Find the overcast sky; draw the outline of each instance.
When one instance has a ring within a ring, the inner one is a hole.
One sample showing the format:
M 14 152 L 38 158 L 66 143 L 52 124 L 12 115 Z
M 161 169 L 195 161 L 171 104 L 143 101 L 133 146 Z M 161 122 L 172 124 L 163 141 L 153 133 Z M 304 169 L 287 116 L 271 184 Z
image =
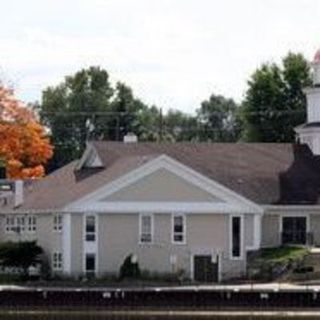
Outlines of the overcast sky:
M 0 57 L 1 77 L 8 81 L 13 82 L 19 97 L 27 102 L 41 99 L 41 90 L 50 85 L 54 85 L 62 81 L 64 76 L 91 65 L 99 65 L 108 70 L 113 82 L 120 80 L 126 82 L 143 101 L 160 106 L 166 110 L 171 108 L 192 112 L 212 93 L 225 95 L 240 101 L 244 94 L 248 77 L 262 62 L 271 61 L 278 62 L 290 50 L 294 52 L 302 52 L 310 60 L 320 45 L 320 0 L 314 0 L 151 0 L 31 0 L 27 1 L 15 0 L 5 1 L 1 0 Z

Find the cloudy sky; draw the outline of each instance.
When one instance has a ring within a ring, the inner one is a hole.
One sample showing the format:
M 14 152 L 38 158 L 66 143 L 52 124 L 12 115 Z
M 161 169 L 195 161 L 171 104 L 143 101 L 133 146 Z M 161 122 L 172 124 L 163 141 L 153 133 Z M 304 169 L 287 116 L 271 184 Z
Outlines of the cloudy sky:
M 27 1 L 15 0 L 6 1 L 1 0 L 0 57 L 0 77 L 14 84 L 19 97 L 27 102 L 41 99 L 41 90 L 47 86 L 59 83 L 65 75 L 71 74 L 83 67 L 94 65 L 100 65 L 109 71 L 112 81 L 124 81 L 133 88 L 136 95 L 146 102 L 162 106 L 165 110 L 172 108 L 192 113 L 211 93 L 222 94 L 240 101 L 244 94 L 248 77 L 262 62 L 269 61 L 279 62 L 288 51 L 301 52 L 310 59 L 320 44 L 320 0 L 312 0 L 128 0 L 31 0 Z

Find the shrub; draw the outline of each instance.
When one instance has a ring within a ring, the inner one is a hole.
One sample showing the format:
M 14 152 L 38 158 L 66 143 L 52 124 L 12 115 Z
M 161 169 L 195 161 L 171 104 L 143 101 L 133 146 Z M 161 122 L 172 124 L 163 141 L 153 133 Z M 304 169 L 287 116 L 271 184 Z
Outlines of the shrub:
M 139 278 L 141 273 L 138 262 L 134 263 L 132 261 L 132 254 L 131 254 L 127 256 L 124 261 L 120 268 L 119 277 L 120 281 L 121 280 L 125 278 L 130 278 L 135 279 Z
M 28 270 L 30 266 L 34 266 L 40 262 L 39 257 L 43 251 L 42 248 L 37 245 L 35 241 L 26 241 L 24 242 L 4 242 L 0 244 L 0 266 L 7 268 L 16 268 L 22 271 L 22 276 L 27 277 L 28 275 Z

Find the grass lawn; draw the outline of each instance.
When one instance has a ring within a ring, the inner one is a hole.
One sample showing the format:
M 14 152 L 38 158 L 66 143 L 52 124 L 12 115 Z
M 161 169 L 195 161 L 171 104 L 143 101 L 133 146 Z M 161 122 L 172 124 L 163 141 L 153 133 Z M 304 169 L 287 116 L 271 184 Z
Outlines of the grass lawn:
M 285 246 L 280 246 L 282 247 L 270 248 L 262 249 L 261 251 L 261 255 L 259 256 L 259 260 L 266 260 L 271 262 L 280 263 L 284 263 L 291 260 L 297 260 L 304 257 L 308 252 L 308 249 L 303 247 Z

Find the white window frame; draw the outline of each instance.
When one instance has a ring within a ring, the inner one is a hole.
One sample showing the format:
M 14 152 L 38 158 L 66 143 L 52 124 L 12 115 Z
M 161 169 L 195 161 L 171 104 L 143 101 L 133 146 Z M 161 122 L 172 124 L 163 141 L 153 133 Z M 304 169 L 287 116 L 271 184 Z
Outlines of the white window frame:
M 63 228 L 63 218 L 62 214 L 54 214 L 53 217 L 53 231 L 59 233 L 61 233 Z
M 139 215 L 139 244 L 143 244 L 141 245 L 148 244 L 146 245 L 155 243 L 154 242 L 154 215 L 150 213 L 144 213 Z M 142 241 L 143 230 L 142 229 L 142 222 L 144 217 L 149 217 L 150 219 L 150 224 L 151 222 L 150 229 L 151 241 Z
M 19 214 L 21 215 L 11 215 L 9 214 L 5 216 L 5 233 L 10 234 L 18 234 L 31 233 L 35 233 L 36 231 L 36 217 L 33 215 Z M 29 219 L 34 219 L 34 224 L 29 224 Z
M 179 245 L 185 245 L 187 241 L 186 242 L 187 232 L 186 215 L 183 213 L 173 213 L 171 219 L 171 236 L 172 244 Z M 175 234 L 176 234 L 174 230 L 174 221 L 176 217 L 182 217 L 183 228 L 183 232 L 178 234 L 180 234 L 183 236 L 183 240 L 181 241 L 176 241 L 175 238 Z
M 52 270 L 57 271 L 62 271 L 63 269 L 63 256 L 62 252 L 55 251 L 52 255 Z
M 98 264 L 97 254 L 94 252 L 86 252 L 84 255 L 84 271 L 87 276 L 90 272 L 91 273 L 95 276 L 97 273 L 97 262 Z M 95 261 L 94 270 L 87 270 L 87 256 L 94 256 Z
M 16 225 L 19 230 L 18 233 L 25 233 L 26 229 L 26 216 L 22 215 L 18 215 L 17 217 L 16 215 Z
M 86 255 L 89 254 L 94 254 L 95 256 L 95 275 L 98 274 L 99 266 L 99 249 L 98 251 L 99 245 L 99 217 L 98 213 L 90 212 L 88 213 L 83 214 L 82 231 L 83 229 L 82 236 L 83 242 L 82 267 L 83 273 L 86 274 Z M 94 217 L 95 221 L 95 240 L 93 241 L 87 241 L 86 223 L 87 217 L 92 217 L 90 216 Z
M 26 220 L 27 220 L 26 223 L 26 232 L 29 233 L 35 233 L 37 229 L 37 219 L 35 215 L 27 215 Z
M 84 241 L 88 243 L 93 243 L 97 242 L 97 226 L 98 228 L 97 220 L 97 215 L 95 214 L 86 214 L 84 217 Z M 90 218 L 94 218 L 94 232 L 87 232 L 87 219 Z M 87 240 L 87 235 L 94 235 L 94 240 Z
M 245 245 L 244 242 L 244 219 L 243 215 L 230 215 L 229 232 L 229 244 L 230 260 L 242 260 L 243 258 Z M 238 256 L 233 256 L 233 218 L 240 218 L 240 255 Z
M 15 216 L 11 215 L 6 215 L 5 222 L 5 233 L 14 233 L 14 229 L 16 226 L 16 221 Z

